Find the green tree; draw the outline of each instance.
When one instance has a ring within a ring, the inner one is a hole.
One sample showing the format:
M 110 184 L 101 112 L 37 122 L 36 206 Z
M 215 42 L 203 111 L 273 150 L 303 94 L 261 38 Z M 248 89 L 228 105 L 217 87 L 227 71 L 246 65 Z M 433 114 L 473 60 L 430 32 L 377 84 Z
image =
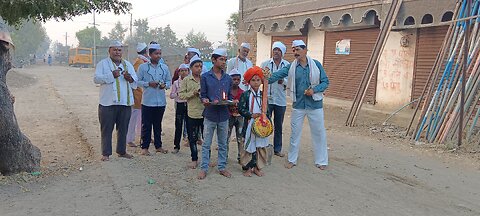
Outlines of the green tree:
M 101 39 L 101 31 L 99 30 L 95 27 L 86 27 L 86 28 L 79 31 L 75 34 L 77 39 L 79 42 L 79 47 L 84 47 L 93 48 L 93 39 L 95 36 L 96 44 L 96 45 L 100 45 Z
M 208 58 L 208 55 L 213 51 L 212 47 L 212 43 L 208 40 L 204 32 L 196 32 L 195 33 L 193 29 L 186 35 L 185 41 L 187 46 L 192 47 L 198 48 L 202 53 L 203 54 L 202 58 Z
M 27 61 L 32 59 L 34 55 L 42 54 L 46 51 L 45 46 L 46 45 L 47 49 L 50 42 L 45 29 L 40 23 L 34 23 L 29 21 L 24 23 L 23 23 L 19 29 L 16 29 L 10 26 L 11 35 L 12 39 L 16 44 L 14 56 L 15 61 Z
M 113 12 L 116 14 L 123 14 L 129 11 L 131 7 L 130 3 L 119 0 L 85 0 L 83 1 L 77 0 L 16 0 L 14 1 L 0 1 L 0 14 L 7 24 L 18 26 L 25 20 L 32 20 L 44 22 L 50 19 L 61 20 L 65 21 L 79 15 L 89 14 L 95 11 L 100 12 Z
M 231 14 L 229 18 L 226 22 L 228 29 L 227 36 L 228 44 L 226 47 L 229 54 L 234 55 L 237 53 L 238 45 L 237 46 L 238 34 L 238 28 L 239 16 L 238 12 L 235 12 Z
M 11 62 L 12 58 L 11 53 L 12 45 L 10 40 L 4 36 L 0 41 L 0 173 L 6 175 L 23 171 L 30 172 L 35 171 L 40 169 L 40 165 L 41 153 L 21 131 L 16 120 L 12 102 L 11 104 L 10 92 L 6 83 L 7 72 L 12 68 Z M 14 1 L 0 1 L 0 13 L 4 20 L 9 24 L 18 27 L 26 20 L 39 21 L 45 21 L 53 18 L 54 19 L 66 20 L 78 15 L 87 14 L 93 11 L 102 12 L 110 11 L 116 14 L 124 13 L 130 10 L 131 4 L 120 0 L 86 0 L 82 1 L 76 0 L 16 0 Z M 0 21 L 0 32 L 9 34 L 8 26 Z
M 184 47 L 183 42 L 183 40 L 179 40 L 176 36 L 176 33 L 171 29 L 170 25 L 165 26 L 167 27 L 160 27 L 152 29 L 150 31 L 151 40 L 158 42 L 161 46 L 166 47 Z
M 231 14 L 229 18 L 226 22 L 228 29 L 227 35 L 227 39 L 229 39 L 230 41 L 231 38 L 235 40 L 235 41 L 237 40 L 238 32 L 239 12 L 235 12 Z
M 125 37 L 125 33 L 126 33 L 128 29 L 124 28 L 123 27 L 119 20 L 115 25 L 115 27 L 110 31 L 108 39 L 109 38 L 111 40 L 117 40 L 121 42 L 124 42 Z
M 139 19 L 135 20 L 133 25 L 135 28 L 135 32 L 132 40 L 135 41 L 140 42 L 144 42 L 148 44 L 151 40 L 152 38 L 150 34 L 148 23 L 148 20 L 146 19 Z

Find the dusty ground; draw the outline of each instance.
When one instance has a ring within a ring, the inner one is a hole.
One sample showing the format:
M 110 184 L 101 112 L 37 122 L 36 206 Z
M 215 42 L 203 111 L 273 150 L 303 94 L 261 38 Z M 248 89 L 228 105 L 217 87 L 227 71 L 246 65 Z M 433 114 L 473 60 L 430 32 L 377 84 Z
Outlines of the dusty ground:
M 363 111 L 358 121 L 360 127 L 348 128 L 343 126 L 349 107 L 335 106 L 326 106 L 326 118 L 330 151 L 330 165 L 327 171 L 321 171 L 314 167 L 308 126 L 304 127 L 299 165 L 290 171 L 283 168 L 284 159 L 275 157 L 272 165 L 265 168 L 266 177 L 242 177 L 240 167 L 231 159 L 228 166 L 235 176 L 230 179 L 219 176 L 213 168 L 205 181 L 195 180 L 198 170 L 188 170 L 185 165 L 189 160 L 189 149 L 183 148 L 178 155 L 160 154 L 149 157 L 139 156 L 132 147 L 128 150 L 137 157 L 131 160 L 112 157 L 111 162 L 99 163 L 99 127 L 97 115 L 98 88 L 92 82 L 92 69 L 38 66 L 10 73 L 8 83 L 17 99 L 15 106 L 18 120 L 22 129 L 43 152 L 42 173 L 39 177 L 23 174 L 0 178 L 0 215 L 214 215 L 406 215 L 480 215 L 480 190 L 478 186 L 480 179 L 480 164 L 477 154 L 449 151 L 441 146 L 415 146 L 400 136 L 405 120 L 401 116 L 392 121 L 399 126 L 381 126 L 387 115 Z M 173 149 L 173 107 L 170 100 L 164 120 L 164 146 Z M 288 119 L 285 123 L 284 143 L 287 147 L 290 129 Z M 234 159 L 236 152 L 232 150 L 230 157 Z M 148 179 L 155 180 L 154 184 L 147 184 Z

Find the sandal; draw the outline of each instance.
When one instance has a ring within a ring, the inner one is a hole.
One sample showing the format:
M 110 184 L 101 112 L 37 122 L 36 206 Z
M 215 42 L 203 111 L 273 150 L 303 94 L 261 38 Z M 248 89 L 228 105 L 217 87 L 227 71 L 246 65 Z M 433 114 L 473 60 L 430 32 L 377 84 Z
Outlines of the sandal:
M 179 153 L 179 149 L 175 149 L 170 153 L 175 154 Z
M 289 162 L 285 164 L 285 168 L 290 169 L 294 167 L 295 166 L 297 165 L 291 162 Z
M 327 165 L 324 165 L 316 164 L 316 167 L 320 169 L 321 170 L 325 170 L 327 167 Z
M 109 161 L 109 156 L 102 156 L 101 161 Z

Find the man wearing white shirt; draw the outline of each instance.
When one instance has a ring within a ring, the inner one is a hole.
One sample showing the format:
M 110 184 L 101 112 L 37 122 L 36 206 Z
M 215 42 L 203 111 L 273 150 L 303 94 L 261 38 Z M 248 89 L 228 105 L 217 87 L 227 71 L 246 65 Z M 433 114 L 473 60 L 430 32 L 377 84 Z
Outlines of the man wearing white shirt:
M 286 110 L 287 101 L 286 100 L 286 79 L 281 79 L 276 82 L 269 85 L 268 88 L 268 110 L 267 114 L 270 119 L 273 113 L 274 131 L 273 143 L 274 149 L 274 154 L 279 157 L 283 157 L 286 155 L 282 151 L 282 129 L 284 117 Z M 272 44 L 272 58 L 266 61 L 261 64 L 261 68 L 268 68 L 273 73 L 286 66 L 289 65 L 289 62 L 283 59 L 286 52 L 286 46 L 282 43 L 277 41 Z
M 237 70 L 238 72 L 241 76 L 241 80 L 243 80 L 243 77 L 245 73 L 249 68 L 253 67 L 253 64 L 247 57 L 249 53 L 250 49 L 250 44 L 246 43 L 242 43 L 238 51 L 239 52 L 237 57 L 229 59 L 227 63 L 227 72 L 228 74 L 232 73 L 236 74 L 236 72 L 232 72 L 232 70 Z M 248 88 L 242 81 L 239 86 L 243 91 L 248 90 Z
M 118 41 L 113 41 L 109 47 L 109 57 L 102 60 L 97 64 L 94 79 L 94 84 L 100 84 L 99 107 L 98 112 L 101 130 L 101 139 L 102 161 L 108 161 L 111 154 L 112 156 L 112 135 L 114 127 L 117 128 L 117 144 L 116 151 L 119 157 L 130 158 L 134 157 L 126 152 L 126 138 L 131 112 L 131 107 L 134 103 L 133 93 L 132 90 L 137 88 L 137 77 L 133 65 L 122 58 L 123 50 L 123 45 Z

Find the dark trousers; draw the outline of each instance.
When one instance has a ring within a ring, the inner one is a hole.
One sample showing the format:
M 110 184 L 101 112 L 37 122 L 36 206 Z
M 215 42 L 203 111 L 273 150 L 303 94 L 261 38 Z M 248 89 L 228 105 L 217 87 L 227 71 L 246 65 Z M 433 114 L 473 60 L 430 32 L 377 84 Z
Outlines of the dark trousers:
M 120 155 L 126 154 L 126 138 L 128 130 L 128 126 L 131 114 L 131 106 L 125 106 L 119 105 L 105 106 L 99 105 L 98 111 L 98 115 L 101 129 L 101 150 L 103 156 L 108 156 L 112 155 L 112 133 L 115 126 L 117 130 L 117 141 L 116 152 Z
M 203 130 L 203 124 L 204 118 L 198 119 L 191 118 L 187 116 L 187 130 L 190 148 L 192 161 L 198 161 L 198 156 L 197 141 L 201 135 L 202 134 L 201 130 Z
M 150 145 L 151 139 L 152 127 L 153 125 L 154 137 L 154 145 L 156 149 L 161 148 L 162 146 L 161 136 L 162 128 L 162 123 L 163 117 L 165 110 L 165 106 L 155 107 L 151 107 L 142 105 L 142 131 L 141 135 L 142 139 L 141 148 L 144 149 L 148 149 Z
M 257 152 L 253 152 L 251 156 L 252 156 L 251 160 L 244 166 L 242 166 L 242 170 L 246 171 L 247 170 L 254 168 L 257 166 Z
M 176 149 L 180 149 L 180 143 L 182 136 L 183 133 L 182 126 L 187 116 L 187 103 L 185 102 L 181 103 L 176 103 L 175 123 L 175 127 L 174 144 L 174 148 Z
M 242 133 L 244 125 L 244 118 L 241 116 L 230 116 L 229 121 L 229 127 L 227 145 L 227 160 L 228 158 L 229 147 L 230 139 L 231 135 L 233 131 L 233 127 L 235 127 L 235 131 L 237 146 L 237 160 L 240 160 L 240 154 L 243 147 L 243 142 L 242 137 L 243 137 Z
M 273 144 L 274 142 L 274 152 L 276 153 L 280 153 L 282 149 L 282 130 L 285 112 L 286 112 L 286 106 L 281 106 L 269 104 L 268 106 L 268 110 L 267 115 L 271 120 L 272 118 L 272 114 L 273 112 L 274 133 Z

